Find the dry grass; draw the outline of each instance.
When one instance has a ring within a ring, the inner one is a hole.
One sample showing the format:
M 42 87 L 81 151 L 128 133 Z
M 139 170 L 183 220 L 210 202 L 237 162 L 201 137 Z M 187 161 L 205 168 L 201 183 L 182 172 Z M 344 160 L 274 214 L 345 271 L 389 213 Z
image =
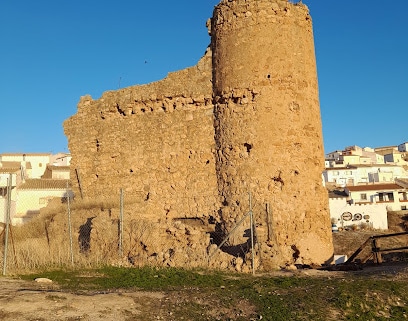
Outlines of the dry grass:
M 119 224 L 120 206 L 119 202 L 104 199 L 100 201 L 88 200 L 71 202 L 68 212 L 68 204 L 54 199 L 46 208 L 42 209 L 39 215 L 26 224 L 10 227 L 7 257 L 7 269 L 14 273 L 59 267 L 83 267 L 88 268 L 106 265 L 130 265 L 128 253 L 136 254 L 143 251 L 145 245 L 160 247 L 160 242 L 155 238 L 159 229 L 157 225 L 143 218 L 134 219 L 132 211 L 135 207 L 130 201 L 125 204 L 123 239 L 123 245 L 122 252 L 119 251 Z M 144 264 L 150 264 L 146 259 L 139 256 L 138 260 Z M 4 254 L 4 234 L 0 250 Z M 0 263 L 3 267 L 3 257 L 0 257 Z M 68 222 L 70 215 L 71 228 Z
M 333 233 L 334 253 L 340 255 L 347 255 L 349 258 L 370 236 L 403 232 L 406 231 L 405 226 L 407 219 L 406 215 L 404 213 L 396 212 L 390 212 L 388 215 L 388 223 L 389 229 L 385 231 L 372 230 L 366 229 L 358 229 Z M 408 242 L 408 235 L 404 236 L 380 239 L 379 244 L 379 248 L 393 248 L 407 246 Z M 362 259 L 368 257 L 371 251 L 370 243 L 357 258 Z M 390 254 L 385 254 L 384 258 L 390 257 L 388 258 L 391 260 L 401 259 L 405 257 L 404 253 L 394 254 L 394 259 Z
M 125 213 L 125 219 L 126 223 L 124 227 L 122 255 L 120 256 L 118 244 L 119 222 L 119 204 L 113 200 L 106 200 L 98 201 L 88 200 L 71 203 L 71 236 L 68 221 L 68 211 L 67 204 L 56 200 L 42 210 L 38 216 L 28 223 L 21 226 L 12 227 L 10 231 L 7 261 L 7 270 L 15 273 L 21 271 L 29 271 L 47 268 L 62 267 L 96 267 L 107 264 L 118 266 L 125 266 L 130 264 L 149 265 L 156 265 L 159 258 L 162 263 L 167 253 L 162 253 L 165 246 L 164 242 L 170 242 L 158 236 L 163 227 L 146 219 L 140 217 L 136 220 L 132 211 L 133 206 L 124 206 L 130 211 Z M 374 231 L 367 229 L 352 230 L 333 233 L 333 238 L 335 254 L 342 254 L 350 257 L 370 236 L 374 235 L 404 231 L 407 220 L 406 214 L 397 212 L 389 215 L 389 231 Z M 395 239 L 381 239 L 381 247 L 392 247 L 405 246 L 408 240 L 408 236 Z M 89 240 L 92 244 L 91 249 L 83 251 L 79 237 L 81 229 L 86 228 L 89 220 Z M 370 252 L 370 247 L 360 254 L 361 258 L 368 256 Z M 146 247 L 150 253 L 155 253 L 157 257 L 146 257 Z M 0 256 L 0 263 L 3 267 L 3 256 Z M 198 261 L 194 258 L 193 266 L 197 265 Z M 4 232 L 2 243 L 4 245 Z M 178 248 L 175 243 L 173 248 Z M 5 249 L 1 248 L 2 254 Z

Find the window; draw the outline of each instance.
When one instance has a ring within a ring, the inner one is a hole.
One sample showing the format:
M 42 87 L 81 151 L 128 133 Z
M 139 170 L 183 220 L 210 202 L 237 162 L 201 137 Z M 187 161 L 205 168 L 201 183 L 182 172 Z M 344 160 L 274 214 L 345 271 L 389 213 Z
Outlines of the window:
M 360 193 L 360 199 L 363 200 L 367 200 L 367 194 L 366 193 L 362 193 L 361 195 Z
M 0 197 L 5 197 L 7 194 L 7 188 L 0 188 Z
M 392 193 L 379 193 L 379 201 L 383 201 L 394 202 L 394 194 Z
M 407 206 L 401 206 L 401 210 L 407 210 Z

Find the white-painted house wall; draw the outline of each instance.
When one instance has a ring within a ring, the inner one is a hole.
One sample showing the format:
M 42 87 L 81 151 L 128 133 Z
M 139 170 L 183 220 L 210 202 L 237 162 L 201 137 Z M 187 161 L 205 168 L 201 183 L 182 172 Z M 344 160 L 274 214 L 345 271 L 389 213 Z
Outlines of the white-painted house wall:
M 72 158 L 73 157 L 69 154 L 63 153 L 57 153 L 59 154 L 52 155 L 50 158 L 50 164 L 56 166 L 69 166 Z
M 338 227 L 345 227 L 349 226 L 367 224 L 373 228 L 376 229 L 384 230 L 388 229 L 387 208 L 386 204 L 363 204 L 359 205 L 355 204 L 350 205 L 345 198 L 329 198 L 330 218 L 335 221 Z M 355 214 L 361 214 L 364 218 L 364 215 L 369 215 L 368 219 L 346 221 L 342 219 L 342 214 L 350 211 L 354 219 Z
M 0 173 L 0 188 L 5 188 L 8 186 L 10 177 L 10 173 Z M 17 173 L 11 173 L 11 186 L 14 187 L 21 183 L 21 175 L 17 175 Z
M 4 198 L 0 197 L 0 223 L 6 224 L 7 206 L 7 198 Z M 16 209 L 16 201 L 14 200 L 11 201 L 10 210 L 10 223 L 11 223 L 15 215 Z
M 24 168 L 29 162 L 31 165 L 31 170 L 26 172 L 30 174 L 25 178 L 39 178 L 45 173 L 46 165 L 50 163 L 50 158 L 51 154 L 31 154 L 1 154 L 1 162 L 20 162 Z
M 32 216 L 40 213 L 40 209 L 46 207 L 51 199 L 56 198 L 62 198 L 67 196 L 67 192 L 66 189 L 46 189 L 42 190 L 19 190 L 17 198 L 18 202 L 17 203 L 16 213 L 12 220 L 12 224 L 15 225 L 21 224 L 28 220 L 32 219 Z
M 334 167 L 326 168 L 323 172 L 323 178 L 326 183 L 334 183 L 338 186 L 354 185 L 377 182 L 393 182 L 397 178 L 402 178 L 407 177 L 407 173 L 403 167 L 395 165 L 375 165 L 371 166 L 355 165 L 354 166 L 334 168 Z

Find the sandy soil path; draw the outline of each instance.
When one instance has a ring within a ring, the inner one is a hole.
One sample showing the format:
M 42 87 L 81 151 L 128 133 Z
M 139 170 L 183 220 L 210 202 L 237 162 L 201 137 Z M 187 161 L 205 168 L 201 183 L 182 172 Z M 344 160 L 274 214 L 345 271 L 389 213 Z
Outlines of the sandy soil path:
M 120 291 L 112 293 L 90 292 L 82 294 L 77 294 L 60 291 L 54 284 L 40 284 L 34 281 L 30 282 L 17 280 L 8 278 L 0 278 L 0 320 L 5 321 L 49 321 L 62 320 L 66 321 L 81 320 L 90 320 L 94 321 L 105 320 L 107 321 L 112 320 L 118 321 L 127 320 L 140 320 L 148 316 L 147 320 L 156 319 L 160 319 L 161 309 L 165 300 L 165 295 L 157 292 L 152 293 L 139 291 L 125 292 Z M 156 312 L 157 316 L 149 315 L 153 312 Z

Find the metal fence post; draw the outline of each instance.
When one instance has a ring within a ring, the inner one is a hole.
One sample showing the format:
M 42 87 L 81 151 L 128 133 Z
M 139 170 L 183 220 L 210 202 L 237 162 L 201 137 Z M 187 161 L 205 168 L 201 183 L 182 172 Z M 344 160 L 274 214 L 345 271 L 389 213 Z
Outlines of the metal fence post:
M 250 191 L 249 194 L 249 203 L 250 221 L 251 245 L 252 263 L 252 274 L 255 275 L 255 263 L 254 243 L 254 223 L 252 207 L 252 196 Z
M 10 225 L 10 218 L 11 200 L 12 180 L 12 175 L 10 172 L 9 177 L 7 183 L 7 203 L 6 208 L 7 206 L 6 213 L 6 217 L 5 238 L 4 251 L 3 268 L 3 276 L 6 275 L 7 264 L 8 246 L 8 241 Z
M 71 216 L 70 199 L 71 195 L 70 194 L 69 188 L 69 184 L 67 181 L 67 201 L 68 219 L 68 228 L 69 232 L 70 248 L 70 259 L 72 267 L 74 265 L 73 248 L 72 226 L 71 221 Z
M 120 208 L 119 227 L 119 242 L 118 246 L 119 250 L 119 255 L 121 259 L 123 256 L 123 230 L 124 204 L 124 197 L 123 188 L 121 188 L 120 191 Z

